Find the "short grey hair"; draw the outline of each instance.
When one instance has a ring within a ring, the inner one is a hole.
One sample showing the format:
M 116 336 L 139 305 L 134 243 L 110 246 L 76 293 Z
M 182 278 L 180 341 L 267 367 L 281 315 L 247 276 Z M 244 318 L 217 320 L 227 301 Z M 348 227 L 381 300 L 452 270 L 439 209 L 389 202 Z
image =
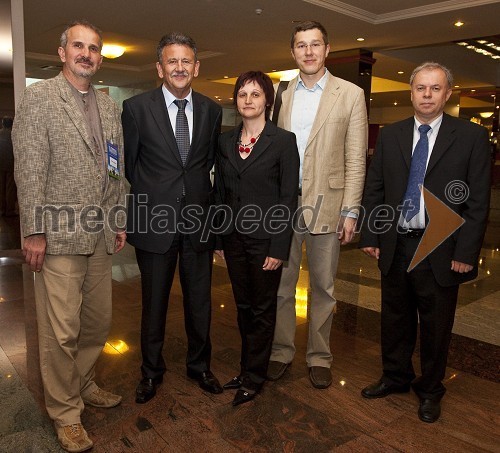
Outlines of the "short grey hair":
M 103 44 L 102 31 L 97 27 L 86 20 L 82 19 L 83 20 L 78 20 L 74 21 L 67 25 L 67 26 L 61 35 L 60 40 L 60 46 L 64 48 L 66 47 L 68 38 L 68 33 L 71 28 L 77 26 L 82 26 L 90 29 L 98 35 L 99 39 L 99 48 L 101 51 Z
M 453 86 L 453 76 L 451 72 L 448 68 L 441 64 L 436 62 L 429 61 L 423 63 L 414 69 L 410 77 L 410 85 L 412 85 L 415 77 L 417 73 L 423 70 L 430 70 L 441 69 L 445 73 L 449 88 L 451 89 Z
M 195 41 L 191 37 L 178 32 L 172 32 L 165 35 L 161 38 L 157 47 L 157 54 L 158 62 L 162 64 L 162 52 L 165 47 L 172 45 L 183 45 L 191 48 L 194 54 L 195 61 L 198 61 L 197 56 L 197 50 Z

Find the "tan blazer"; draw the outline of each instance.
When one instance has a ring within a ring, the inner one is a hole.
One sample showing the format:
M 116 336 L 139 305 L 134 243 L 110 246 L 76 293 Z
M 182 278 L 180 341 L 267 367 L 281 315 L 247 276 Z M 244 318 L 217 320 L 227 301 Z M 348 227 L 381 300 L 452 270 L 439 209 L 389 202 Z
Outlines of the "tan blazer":
M 119 108 L 110 97 L 99 91 L 95 91 L 105 143 L 109 140 L 118 145 L 121 179 L 117 180 L 106 175 L 106 190 L 103 192 L 103 162 L 101 157 L 94 154 L 84 118 L 65 77 L 61 73 L 54 78 L 36 83 L 26 88 L 17 110 L 12 133 L 15 161 L 15 177 L 18 190 L 22 230 L 25 237 L 37 233 L 46 233 L 48 254 L 90 254 L 94 251 L 98 236 L 95 232 L 104 228 L 108 253 L 113 253 L 117 224 L 123 227 L 125 223 L 125 210 L 112 207 L 125 203 L 125 179 L 123 153 L 123 140 Z M 95 209 L 103 213 L 102 221 L 95 216 Z
M 305 151 L 302 175 L 302 206 L 309 206 L 315 209 L 305 209 L 304 220 L 310 232 L 315 234 L 335 232 L 342 209 L 357 212 L 361 201 L 365 175 L 368 128 L 365 99 L 363 90 L 354 84 L 329 74 L 326 82 Z M 298 81 L 298 77 L 290 82 L 287 88 L 282 94 L 282 105 L 278 120 L 278 126 L 291 131 L 291 118 L 293 98 Z

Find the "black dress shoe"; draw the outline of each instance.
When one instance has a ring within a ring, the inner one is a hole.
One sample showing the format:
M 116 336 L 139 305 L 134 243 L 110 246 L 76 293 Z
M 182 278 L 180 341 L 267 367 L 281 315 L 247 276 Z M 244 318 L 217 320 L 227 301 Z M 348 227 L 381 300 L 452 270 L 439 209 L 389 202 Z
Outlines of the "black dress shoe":
M 223 392 L 223 390 L 219 382 L 216 378 L 211 371 L 206 371 L 198 374 L 188 371 L 187 374 L 191 379 L 197 380 L 200 387 L 204 390 L 211 393 L 215 394 L 219 394 Z
M 238 389 L 233 400 L 232 405 L 235 406 L 248 402 L 254 399 L 257 394 L 257 392 L 253 391 L 248 391 L 250 390 L 239 388 L 241 389 Z
M 362 396 L 369 399 L 378 398 L 382 398 L 390 394 L 395 393 L 404 393 L 409 392 L 410 388 L 410 384 L 403 385 L 387 384 L 381 380 L 364 388 L 361 392 Z
M 234 377 L 229 381 L 227 383 L 223 385 L 223 389 L 227 390 L 234 389 L 238 389 L 242 386 L 243 382 L 243 380 L 242 376 L 237 376 L 235 377 Z
M 147 402 L 153 398 L 156 394 L 156 387 L 163 382 L 163 378 L 161 377 L 155 379 L 149 378 L 143 378 L 140 382 L 136 389 L 136 397 L 135 401 L 139 404 L 143 404 Z
M 418 412 L 418 416 L 421 421 L 429 423 L 433 423 L 439 419 L 441 411 L 440 400 L 432 399 L 428 399 L 422 398 L 420 400 L 420 404 Z

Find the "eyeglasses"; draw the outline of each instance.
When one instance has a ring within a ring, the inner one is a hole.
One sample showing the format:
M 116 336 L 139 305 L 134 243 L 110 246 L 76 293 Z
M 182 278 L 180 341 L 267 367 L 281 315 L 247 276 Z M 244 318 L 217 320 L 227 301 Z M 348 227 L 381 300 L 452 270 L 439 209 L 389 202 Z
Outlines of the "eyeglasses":
M 319 49 L 326 44 L 318 42 L 309 43 L 311 44 L 302 43 L 302 42 L 296 45 L 295 44 L 295 49 L 299 51 L 306 51 L 307 48 L 309 48 L 313 51 L 319 50 Z

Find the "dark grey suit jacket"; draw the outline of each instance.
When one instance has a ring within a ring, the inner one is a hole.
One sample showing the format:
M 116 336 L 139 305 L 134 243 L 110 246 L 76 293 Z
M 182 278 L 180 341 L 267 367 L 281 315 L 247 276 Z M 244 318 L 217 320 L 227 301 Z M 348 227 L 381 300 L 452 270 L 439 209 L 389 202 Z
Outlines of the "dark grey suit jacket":
M 430 265 L 438 283 L 443 286 L 450 286 L 470 280 L 477 276 L 477 262 L 485 231 L 489 207 L 490 189 L 490 155 L 488 137 L 486 129 L 475 124 L 444 114 L 442 122 L 427 168 L 423 186 L 464 219 L 465 223 L 429 255 Z M 363 198 L 364 218 L 359 247 L 380 247 L 379 267 L 383 274 L 387 274 L 393 261 L 397 239 L 397 225 L 400 213 L 397 209 L 402 203 L 408 180 L 412 152 L 414 117 L 405 120 L 383 128 L 379 135 L 374 156 L 369 168 Z M 386 232 L 376 233 L 373 222 L 374 214 L 381 205 L 387 205 L 394 214 L 391 227 Z M 469 193 L 466 199 L 457 203 L 455 197 L 450 196 L 450 184 L 457 180 L 468 188 Z M 460 274 L 450 269 L 452 260 L 474 265 L 474 269 L 468 273 Z
M 207 219 L 210 207 L 214 201 L 210 172 L 213 165 L 221 126 L 222 110 L 219 105 L 205 96 L 193 91 L 193 133 L 190 151 L 185 166 L 183 167 L 168 114 L 161 86 L 155 90 L 132 97 L 123 103 L 122 121 L 124 132 L 126 175 L 131 187 L 128 205 L 127 239 L 130 244 L 148 252 L 163 253 L 169 249 L 179 225 L 183 184 L 185 188 L 185 205 L 190 209 L 189 220 L 184 221 L 184 232 L 190 233 L 192 245 L 198 251 L 213 249 L 213 235 L 208 234 Z

